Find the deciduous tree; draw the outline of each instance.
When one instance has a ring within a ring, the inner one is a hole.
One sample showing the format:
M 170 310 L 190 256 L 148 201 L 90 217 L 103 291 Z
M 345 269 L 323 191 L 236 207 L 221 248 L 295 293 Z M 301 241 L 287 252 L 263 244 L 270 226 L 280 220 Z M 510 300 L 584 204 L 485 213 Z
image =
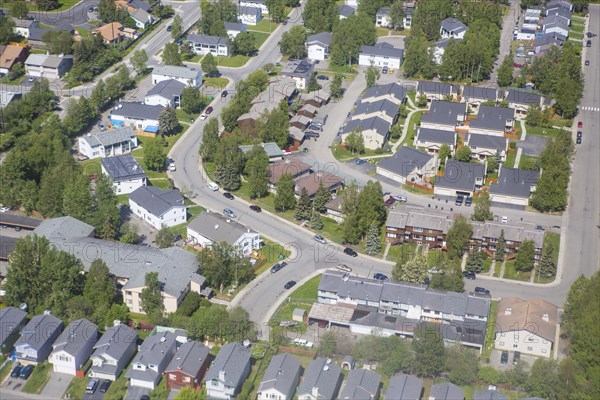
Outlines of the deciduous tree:
M 169 43 L 164 46 L 162 55 L 162 59 L 165 65 L 182 66 L 181 54 L 180 56 L 178 45 L 175 43 Z
M 434 377 L 444 370 L 446 359 L 446 350 L 442 336 L 435 324 L 421 323 L 415 330 L 412 345 L 415 357 L 414 370 L 418 376 Z
M 367 85 L 368 88 L 373 87 L 376 83 L 380 76 L 380 73 L 378 69 L 373 66 L 369 66 L 365 72 Z
M 352 154 L 364 152 L 364 139 L 360 131 L 356 130 L 347 135 L 344 143 L 347 148 L 351 150 Z
M 219 145 L 219 133 L 218 120 L 215 118 L 210 118 L 203 129 L 202 143 L 200 149 L 200 154 L 204 162 L 211 162 L 213 161 Z
M 511 54 L 505 57 L 502 63 L 499 67 L 497 73 L 497 80 L 498 86 L 503 88 L 508 87 L 512 84 L 513 78 L 513 59 Z
M 312 210 L 312 202 L 305 187 L 303 187 L 299 198 L 296 204 L 295 213 L 295 220 L 306 220 L 310 218 Z
M 148 60 L 148 56 L 145 50 L 141 49 L 135 51 L 130 60 L 132 65 L 138 74 L 141 74 L 145 72 L 147 67 L 146 64 Z
M 247 176 L 247 180 L 249 185 L 249 194 L 252 199 L 263 197 L 269 193 L 268 187 L 269 165 L 269 158 L 264 149 L 260 145 L 255 145 L 252 150 L 248 153 L 245 168 L 245 172 Z
M 179 38 L 182 35 L 183 31 L 183 23 L 181 18 L 179 15 L 175 15 L 173 19 L 173 21 L 171 25 L 171 37 L 175 40 Z
M 181 104 L 183 111 L 189 114 L 194 114 L 199 113 L 205 108 L 206 104 L 201 94 L 199 89 L 194 87 L 187 87 L 183 89 L 181 97 Z
M 342 77 L 340 74 L 336 74 L 333 79 L 330 88 L 330 92 L 332 97 L 335 98 L 340 98 L 343 96 L 342 85 Z
M 440 148 L 438 153 L 438 157 L 440 161 L 441 165 L 445 165 L 446 160 L 451 156 L 451 150 L 448 144 L 444 143 Z
M 474 213 L 473 211 L 472 219 L 476 221 L 484 221 L 493 219 L 493 214 L 490 209 L 491 205 L 490 194 L 486 191 L 482 191 L 477 198 L 477 202 L 474 208 Z
M 250 56 L 257 52 L 257 48 L 256 43 L 256 39 L 253 32 L 240 32 L 235 38 L 233 42 L 233 49 L 235 54 L 241 54 L 246 56 Z
M 208 53 L 202 58 L 201 65 L 202 71 L 210 76 L 211 76 L 215 75 L 218 71 L 218 67 L 217 60 L 212 54 L 213 53 Z
M 427 259 L 422 255 L 418 254 L 413 258 L 405 262 L 401 261 L 397 262 L 392 271 L 392 275 L 394 279 L 412 283 L 423 283 L 428 275 L 428 270 Z
M 467 162 L 471 161 L 471 150 L 468 146 L 464 145 L 457 150 L 455 154 L 455 158 L 460 161 Z
M 163 226 L 157 233 L 155 240 L 156 243 L 159 248 L 167 248 L 172 246 L 173 245 L 174 237 L 174 233 L 167 227 Z
M 160 136 L 153 140 L 146 140 L 143 144 L 144 163 L 148 169 L 155 171 L 160 171 L 165 168 L 166 156 L 164 146 L 163 147 L 164 139 Z
M 147 272 L 145 276 L 145 285 L 140 294 L 141 305 L 147 315 L 153 317 L 156 315 L 161 315 L 164 311 L 164 305 L 161 292 L 161 283 L 158 279 L 158 272 Z
M 447 241 L 448 256 L 452 259 L 456 259 L 462 257 L 464 250 L 472 237 L 473 229 L 471 225 L 465 217 L 461 216 L 455 219 L 453 224 L 448 231 L 447 236 Z
M 159 129 L 162 135 L 168 136 L 173 134 L 179 126 L 179 122 L 176 113 L 174 109 L 170 107 L 167 107 L 159 113 Z

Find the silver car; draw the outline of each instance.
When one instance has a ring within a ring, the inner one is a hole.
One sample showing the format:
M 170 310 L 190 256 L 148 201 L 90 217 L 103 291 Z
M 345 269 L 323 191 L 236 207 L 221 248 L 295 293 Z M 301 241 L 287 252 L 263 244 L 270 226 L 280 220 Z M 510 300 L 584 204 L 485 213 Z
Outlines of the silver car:
M 230 218 L 236 218 L 237 216 L 237 214 L 232 210 L 228 208 L 225 208 L 223 211 L 224 215 L 225 215 Z

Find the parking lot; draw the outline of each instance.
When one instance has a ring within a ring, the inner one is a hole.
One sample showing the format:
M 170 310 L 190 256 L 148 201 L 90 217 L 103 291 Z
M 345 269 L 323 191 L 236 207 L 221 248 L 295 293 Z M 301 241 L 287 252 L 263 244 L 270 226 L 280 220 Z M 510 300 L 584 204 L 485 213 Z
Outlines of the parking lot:
M 514 352 L 510 351 L 508 353 L 508 360 L 507 364 L 501 364 L 501 357 L 502 351 L 494 349 L 490 355 L 490 366 L 496 369 L 501 370 L 505 370 L 509 369 L 513 367 Z M 521 353 L 520 362 L 529 367 L 531 367 L 536 359 L 536 357 L 529 355 Z
M 517 146 L 522 149 L 523 155 L 532 156 L 539 156 L 543 151 L 545 147 L 548 138 L 543 136 L 527 135 L 525 141 L 518 141 Z

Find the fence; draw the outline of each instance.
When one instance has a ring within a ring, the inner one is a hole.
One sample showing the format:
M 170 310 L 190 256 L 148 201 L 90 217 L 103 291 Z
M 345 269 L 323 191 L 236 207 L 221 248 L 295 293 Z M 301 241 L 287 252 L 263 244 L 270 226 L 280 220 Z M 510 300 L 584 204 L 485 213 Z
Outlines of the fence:
M 297 355 L 302 356 L 313 357 L 313 359 L 316 355 L 316 351 L 314 351 L 288 346 L 278 346 L 278 351 Z

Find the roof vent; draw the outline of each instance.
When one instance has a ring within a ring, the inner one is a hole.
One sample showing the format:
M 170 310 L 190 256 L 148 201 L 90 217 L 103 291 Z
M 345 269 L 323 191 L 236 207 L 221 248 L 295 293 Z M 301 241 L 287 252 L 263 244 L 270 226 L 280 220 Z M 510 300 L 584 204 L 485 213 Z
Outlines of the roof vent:
M 511 315 L 512 313 L 512 308 L 509 307 L 505 309 L 505 315 Z
M 27 303 L 21 303 L 19 307 L 21 310 L 26 311 L 28 307 Z
M 151 265 L 152 263 L 152 262 L 147 260 L 146 262 L 145 260 L 145 265 Z
M 160 342 L 165 342 L 166 341 L 166 337 L 164 336 L 160 338 Z
M 230 223 L 231 221 L 228 217 L 226 220 L 227 223 Z
M 331 364 L 332 361 L 331 358 L 327 358 L 325 362 L 327 363 L 325 364 Z
M 542 319 L 546 322 L 550 321 L 549 320 L 549 316 L 548 313 L 543 313 L 542 315 Z
M 329 370 L 329 366 L 327 365 L 326 364 L 323 368 L 324 371 L 328 371 Z
M 51 315 L 51 311 L 49 310 L 44 310 L 43 315 Z
M 121 323 L 121 321 L 117 319 L 115 320 L 113 320 L 113 326 L 119 326 Z
M 218 224 L 215 224 L 214 229 L 217 230 L 218 230 L 219 226 Z

